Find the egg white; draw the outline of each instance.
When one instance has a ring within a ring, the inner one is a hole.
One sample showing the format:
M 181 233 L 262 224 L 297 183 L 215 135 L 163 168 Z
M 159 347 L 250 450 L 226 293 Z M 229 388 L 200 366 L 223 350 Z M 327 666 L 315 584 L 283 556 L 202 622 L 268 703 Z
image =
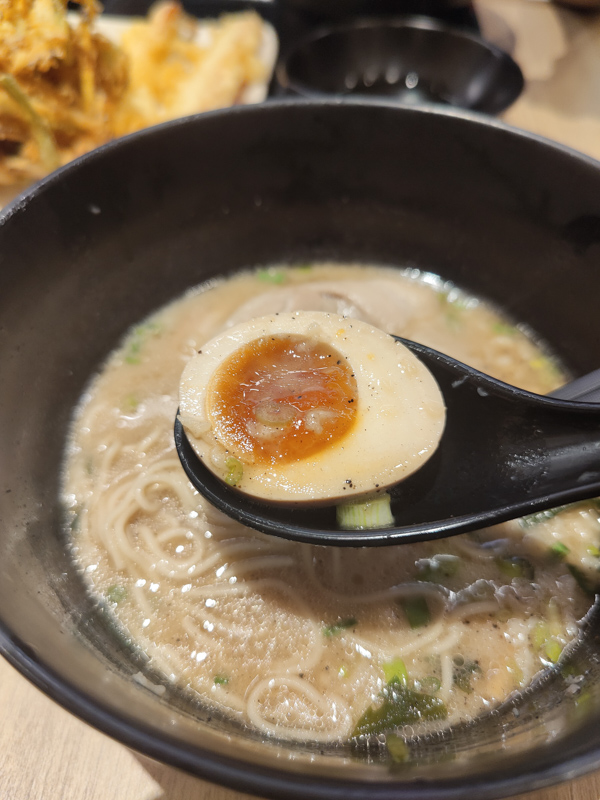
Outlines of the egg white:
M 326 343 L 348 359 L 357 383 L 357 411 L 354 423 L 344 435 L 310 457 L 283 464 L 243 464 L 243 475 L 234 488 L 256 498 L 277 503 L 327 504 L 356 499 L 357 495 L 383 491 L 418 469 L 436 450 L 444 429 L 445 409 L 443 398 L 435 379 L 413 353 L 386 333 L 363 322 L 329 313 L 300 311 L 257 318 L 233 327 L 210 341 L 186 365 L 180 381 L 180 417 L 191 445 L 209 469 L 223 479 L 226 473 L 225 458 L 233 454 L 212 429 L 207 401 L 209 383 L 224 361 L 240 348 L 261 337 L 275 335 L 297 335 Z

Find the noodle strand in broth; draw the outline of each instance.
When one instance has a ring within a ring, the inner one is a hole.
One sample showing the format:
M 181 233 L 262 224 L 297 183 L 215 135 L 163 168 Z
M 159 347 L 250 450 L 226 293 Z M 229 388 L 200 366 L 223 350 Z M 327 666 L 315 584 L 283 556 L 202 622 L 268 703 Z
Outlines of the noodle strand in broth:
M 63 492 L 73 556 L 88 585 L 126 637 L 147 653 L 153 673 L 269 736 L 322 743 L 336 743 L 355 734 L 392 697 L 409 698 L 412 711 L 403 717 L 397 705 L 394 727 L 409 736 L 470 720 L 528 686 L 539 671 L 553 666 L 576 634 L 591 601 L 575 580 L 578 574 L 593 575 L 600 565 L 600 525 L 596 502 L 442 541 L 375 549 L 318 547 L 279 540 L 241 526 L 210 506 L 188 483 L 175 452 L 172 434 L 180 375 L 187 360 L 213 335 L 248 317 L 297 308 L 345 313 L 441 350 L 499 378 L 544 394 L 562 382 L 560 370 L 533 339 L 490 307 L 433 277 L 414 270 L 324 264 L 307 267 L 250 271 L 197 289 L 133 328 L 89 386 L 75 414 L 64 466 Z

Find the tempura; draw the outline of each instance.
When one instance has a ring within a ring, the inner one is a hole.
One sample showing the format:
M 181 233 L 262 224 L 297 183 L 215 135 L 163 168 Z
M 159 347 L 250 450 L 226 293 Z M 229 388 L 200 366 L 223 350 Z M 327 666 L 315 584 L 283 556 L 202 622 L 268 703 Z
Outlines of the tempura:
M 166 0 L 151 7 L 148 17 L 132 23 L 123 33 L 120 42 L 114 42 L 98 32 L 100 6 L 93 0 L 82 0 L 78 15 L 67 14 L 67 0 L 0 0 L 0 185 L 11 186 L 35 180 L 77 156 L 113 138 L 169 119 L 238 103 L 245 89 L 254 82 L 268 80 L 269 66 L 260 55 L 266 26 L 255 12 L 228 15 L 203 24 L 184 13 L 179 3 Z

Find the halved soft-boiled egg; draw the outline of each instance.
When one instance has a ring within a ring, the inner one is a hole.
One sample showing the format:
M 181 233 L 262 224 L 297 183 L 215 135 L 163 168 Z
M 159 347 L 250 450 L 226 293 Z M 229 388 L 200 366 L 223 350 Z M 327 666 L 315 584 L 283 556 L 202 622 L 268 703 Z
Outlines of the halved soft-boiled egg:
M 207 467 L 228 484 L 245 493 L 266 501 L 323 504 L 351 500 L 366 493 L 381 492 L 414 472 L 434 453 L 443 432 L 445 417 L 444 399 L 433 376 L 411 351 L 387 334 L 367 323 L 329 313 L 300 311 L 257 318 L 231 328 L 207 343 L 186 365 L 180 382 L 180 418 L 191 445 Z

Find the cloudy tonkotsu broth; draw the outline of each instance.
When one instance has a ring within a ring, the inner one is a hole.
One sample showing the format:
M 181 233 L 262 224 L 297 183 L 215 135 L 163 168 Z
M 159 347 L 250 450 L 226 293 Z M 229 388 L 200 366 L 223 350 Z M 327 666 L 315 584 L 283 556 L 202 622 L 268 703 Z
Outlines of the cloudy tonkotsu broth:
M 291 543 L 244 528 L 207 505 L 188 483 L 175 452 L 172 432 L 181 372 L 188 359 L 210 338 L 234 322 L 277 311 L 299 309 L 327 310 L 357 316 L 384 329 L 437 348 L 499 378 L 543 394 L 562 382 L 556 368 L 531 340 L 488 307 L 423 274 L 372 267 L 316 265 L 309 268 L 258 270 L 200 288 L 133 328 L 88 389 L 75 416 L 65 464 L 64 487 L 74 554 L 93 593 L 105 602 L 125 635 L 150 655 L 150 666 L 173 682 L 266 734 L 288 739 L 333 742 L 395 726 L 413 732 L 470 720 L 528 685 L 539 671 L 557 662 L 565 646 L 575 638 L 590 602 L 575 578 L 595 574 L 600 563 L 600 526 L 594 501 L 475 534 L 422 544 L 370 549 L 340 549 Z

